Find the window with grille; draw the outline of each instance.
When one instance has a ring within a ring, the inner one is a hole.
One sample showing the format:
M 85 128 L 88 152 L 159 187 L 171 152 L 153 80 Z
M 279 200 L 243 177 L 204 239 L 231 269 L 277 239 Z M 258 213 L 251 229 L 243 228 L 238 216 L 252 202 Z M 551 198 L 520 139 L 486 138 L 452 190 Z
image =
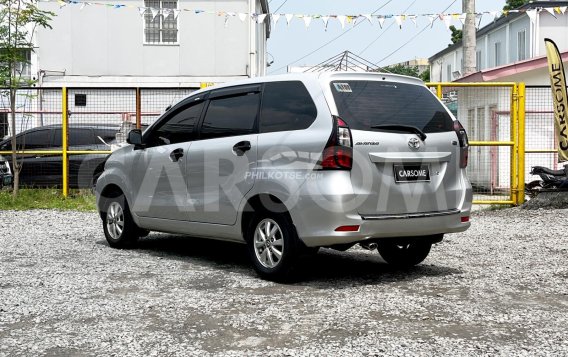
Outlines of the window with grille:
M 152 44 L 174 44 L 178 42 L 178 32 L 177 19 L 174 13 L 173 9 L 177 9 L 178 1 L 176 0 L 145 0 L 145 7 L 153 9 L 154 11 L 147 9 L 144 15 L 145 22 L 144 35 L 145 43 Z M 159 11 L 155 17 L 156 11 Z

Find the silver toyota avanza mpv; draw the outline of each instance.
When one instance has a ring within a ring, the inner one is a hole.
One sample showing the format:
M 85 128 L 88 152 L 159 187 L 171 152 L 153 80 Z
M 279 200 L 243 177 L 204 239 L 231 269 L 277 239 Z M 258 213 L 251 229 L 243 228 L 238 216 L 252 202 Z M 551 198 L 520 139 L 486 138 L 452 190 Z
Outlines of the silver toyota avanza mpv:
M 255 269 L 263 278 L 280 279 L 288 276 L 298 258 L 317 251 L 321 247 L 345 250 L 356 244 L 370 250 L 376 249 L 387 263 L 402 267 L 417 265 L 426 258 L 433 244 L 441 241 L 444 234 L 468 229 L 472 197 L 471 186 L 465 174 L 468 156 L 468 139 L 463 127 L 421 81 L 408 77 L 386 74 L 352 73 L 325 73 L 321 74 L 292 74 L 251 79 L 200 90 L 173 106 L 143 133 L 136 130 L 129 132 L 128 145 L 110 155 L 96 186 L 98 204 L 106 238 L 112 247 L 128 247 L 151 230 L 246 243 Z

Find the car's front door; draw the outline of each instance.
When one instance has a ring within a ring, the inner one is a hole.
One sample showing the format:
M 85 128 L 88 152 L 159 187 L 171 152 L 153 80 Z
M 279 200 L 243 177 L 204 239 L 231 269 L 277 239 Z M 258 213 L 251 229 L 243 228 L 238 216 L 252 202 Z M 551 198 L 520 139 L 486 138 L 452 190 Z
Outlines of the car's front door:
M 244 195 L 252 188 L 255 178 L 252 172 L 256 166 L 257 154 L 257 122 L 260 100 L 260 85 L 217 90 L 211 93 L 209 103 L 200 128 L 200 140 L 193 143 L 190 149 L 187 168 L 189 193 L 189 201 L 193 209 L 189 213 L 190 221 L 230 225 L 236 223 L 238 208 Z
M 187 220 L 189 207 L 187 200 L 187 181 L 185 173 L 190 147 L 195 134 L 195 128 L 203 108 L 203 100 L 198 102 L 184 103 L 174 108 L 155 126 L 145 133 L 143 141 L 146 147 L 136 151 L 132 167 L 131 178 L 133 186 L 132 211 L 139 216 L 172 220 Z

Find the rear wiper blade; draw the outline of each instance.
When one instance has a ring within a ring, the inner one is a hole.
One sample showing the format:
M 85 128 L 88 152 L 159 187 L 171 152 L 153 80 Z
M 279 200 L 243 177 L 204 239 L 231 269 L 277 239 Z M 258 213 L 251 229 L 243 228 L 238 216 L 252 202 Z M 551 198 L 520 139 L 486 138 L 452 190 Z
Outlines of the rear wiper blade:
M 373 129 L 377 129 L 391 131 L 389 130 L 400 131 L 404 131 L 414 133 L 419 136 L 422 141 L 426 141 L 424 140 L 428 137 L 427 136 L 423 131 L 418 128 L 414 126 L 397 124 L 381 124 L 379 125 L 374 125 L 370 127 Z

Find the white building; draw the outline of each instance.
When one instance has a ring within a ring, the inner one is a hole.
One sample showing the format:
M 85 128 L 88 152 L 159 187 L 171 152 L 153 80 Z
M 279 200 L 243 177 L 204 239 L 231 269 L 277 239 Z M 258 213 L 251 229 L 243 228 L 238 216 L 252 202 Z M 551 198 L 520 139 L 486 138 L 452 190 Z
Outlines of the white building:
M 32 55 L 32 75 L 38 74 L 39 86 L 46 87 L 76 86 L 103 87 L 125 86 L 148 87 L 190 87 L 199 88 L 201 83 L 218 83 L 245 77 L 264 76 L 266 67 L 266 41 L 270 34 L 270 22 L 268 17 L 259 24 L 252 16 L 243 16 L 243 22 L 237 14 L 268 14 L 268 0 L 236 0 L 226 1 L 203 0 L 199 1 L 181 0 L 107 0 L 84 6 L 70 3 L 63 7 L 57 2 L 40 2 L 41 9 L 53 11 L 56 15 L 50 23 L 53 29 L 38 29 L 36 36 L 37 47 Z M 128 5 L 119 9 L 111 5 Z M 142 16 L 139 8 L 147 8 Z M 112 6 L 101 6 L 101 2 Z
M 562 12 L 562 8 L 568 6 L 568 1 L 535 1 L 520 8 L 523 12 L 509 13 L 477 31 L 476 60 L 478 72 L 463 78 L 463 51 L 461 42 L 450 46 L 430 57 L 431 82 L 523 82 L 527 85 L 526 100 L 526 150 L 554 149 L 554 129 L 552 99 L 550 89 L 535 86 L 550 86 L 544 39 L 549 38 L 556 42 L 566 67 L 568 63 L 568 11 Z M 453 109 L 468 131 L 471 140 L 480 141 L 510 141 L 510 113 L 511 93 L 509 89 L 487 88 L 466 88 L 452 90 L 444 95 L 448 106 Z M 510 158 L 509 147 L 472 147 L 470 151 L 470 159 L 469 175 L 473 183 L 493 191 L 509 186 Z M 551 153 L 531 153 L 526 156 L 526 165 L 527 181 L 532 179 L 528 173 L 531 167 L 537 165 L 552 167 L 557 165 L 556 155 Z M 529 14 L 535 14 L 532 20 Z
M 525 5 L 520 8 L 524 12 L 510 13 L 506 16 L 502 15 L 499 19 L 477 31 L 476 54 L 476 61 L 478 71 L 496 68 L 546 55 L 544 44 L 544 38 L 550 38 L 555 41 L 561 51 L 568 51 L 568 12 L 551 14 L 546 10 L 568 6 L 568 1 L 534 1 L 529 4 Z M 449 82 L 461 79 L 463 72 L 463 52 L 462 43 L 459 42 L 446 48 L 429 58 L 432 81 L 441 82 Z M 548 78 L 535 78 L 531 76 L 529 84 L 548 84 Z M 535 18 L 532 22 L 526 11 L 536 10 Z M 530 79 L 523 75 L 521 79 Z

